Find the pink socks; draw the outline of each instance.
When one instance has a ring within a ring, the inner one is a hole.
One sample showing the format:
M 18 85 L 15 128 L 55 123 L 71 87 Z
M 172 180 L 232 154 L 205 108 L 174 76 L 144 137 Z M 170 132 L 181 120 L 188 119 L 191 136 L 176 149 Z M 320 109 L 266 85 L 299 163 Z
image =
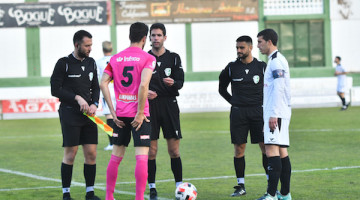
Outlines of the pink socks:
M 135 170 L 136 188 L 136 195 L 135 200 L 144 200 L 144 193 L 146 189 L 146 186 L 148 174 L 148 155 L 136 155 L 136 165 Z
M 114 195 L 113 197 L 116 182 L 118 174 L 118 167 L 123 157 L 118 157 L 114 155 L 111 155 L 111 158 L 108 165 L 107 169 L 106 188 L 106 200 L 114 200 Z
M 146 189 L 146 186 L 148 174 L 148 155 L 136 155 L 135 180 L 136 178 L 136 195 L 135 200 L 144 200 L 144 193 Z M 114 200 L 114 194 L 115 186 L 118 174 L 118 167 L 123 157 L 118 157 L 114 155 L 111 155 L 111 158 L 108 165 L 107 169 L 106 190 L 106 200 Z

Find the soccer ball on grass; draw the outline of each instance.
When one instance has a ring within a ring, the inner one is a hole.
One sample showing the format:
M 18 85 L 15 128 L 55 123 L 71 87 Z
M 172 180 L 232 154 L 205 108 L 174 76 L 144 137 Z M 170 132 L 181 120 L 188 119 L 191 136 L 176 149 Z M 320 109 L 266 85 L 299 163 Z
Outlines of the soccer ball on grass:
M 196 187 L 192 184 L 187 182 L 185 182 L 181 184 L 176 188 L 175 193 L 176 200 L 195 200 L 197 196 L 197 191 Z

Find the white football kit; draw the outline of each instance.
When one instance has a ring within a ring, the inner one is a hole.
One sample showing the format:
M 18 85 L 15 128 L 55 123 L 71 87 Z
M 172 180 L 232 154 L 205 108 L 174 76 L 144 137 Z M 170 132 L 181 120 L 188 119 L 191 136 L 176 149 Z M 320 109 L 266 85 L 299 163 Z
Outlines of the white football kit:
M 276 50 L 269 55 L 269 60 L 265 71 L 264 78 L 264 99 L 263 103 L 264 119 L 264 144 L 271 144 L 288 147 L 289 145 L 289 127 L 291 116 L 291 105 L 290 82 L 290 73 L 288 63 L 285 57 L 281 53 Z M 270 130 L 269 125 L 269 121 L 270 117 L 278 118 L 278 127 L 273 131 Z
M 338 82 L 337 85 L 337 92 L 343 93 L 345 92 L 346 84 L 346 74 L 340 74 L 342 75 L 337 75 Z M 342 72 L 340 73 L 346 72 L 345 68 L 340 64 L 336 66 L 336 72 Z
M 104 56 L 104 57 L 96 61 L 96 65 L 97 65 L 99 81 L 101 80 L 104 70 L 110 61 L 110 58 L 113 56 Z M 112 100 L 113 108 L 116 109 L 116 101 L 115 97 L 114 86 L 113 82 L 110 82 L 108 86 L 109 87 L 110 95 Z M 103 113 L 104 115 L 111 114 L 106 102 L 103 96 L 102 91 L 100 94 L 100 98 L 102 105 Z

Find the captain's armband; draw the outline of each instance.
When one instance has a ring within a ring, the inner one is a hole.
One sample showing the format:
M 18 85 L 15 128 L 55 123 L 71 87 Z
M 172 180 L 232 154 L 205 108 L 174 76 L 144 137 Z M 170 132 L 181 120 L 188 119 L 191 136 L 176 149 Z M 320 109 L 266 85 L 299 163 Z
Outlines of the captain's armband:
M 273 70 L 272 73 L 274 79 L 280 78 L 284 78 L 285 70 L 279 69 L 275 69 L 277 70 Z

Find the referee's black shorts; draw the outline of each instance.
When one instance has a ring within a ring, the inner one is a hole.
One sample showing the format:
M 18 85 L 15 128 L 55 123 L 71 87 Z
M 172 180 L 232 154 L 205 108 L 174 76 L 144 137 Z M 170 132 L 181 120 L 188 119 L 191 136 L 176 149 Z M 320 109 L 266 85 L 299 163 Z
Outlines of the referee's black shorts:
M 58 111 L 62 130 L 63 140 L 63 147 L 69 147 L 81 145 L 86 144 L 98 144 L 98 132 L 97 125 L 91 121 L 88 117 L 82 114 L 78 109 L 79 108 L 74 108 L 70 106 L 60 106 Z
M 180 113 L 176 97 L 158 97 L 152 100 L 149 100 L 151 120 L 151 125 L 152 129 L 151 134 L 151 140 L 155 140 L 159 139 L 160 128 L 161 126 L 164 136 L 164 138 L 169 139 L 173 138 L 178 139 L 182 138 L 180 126 Z
M 250 131 L 251 143 L 255 143 L 264 142 L 263 125 L 264 124 L 263 119 L 263 110 L 262 106 L 248 107 L 240 107 L 232 106 L 230 116 L 230 124 L 231 140 L 232 144 L 242 144 L 247 143 L 248 132 Z

